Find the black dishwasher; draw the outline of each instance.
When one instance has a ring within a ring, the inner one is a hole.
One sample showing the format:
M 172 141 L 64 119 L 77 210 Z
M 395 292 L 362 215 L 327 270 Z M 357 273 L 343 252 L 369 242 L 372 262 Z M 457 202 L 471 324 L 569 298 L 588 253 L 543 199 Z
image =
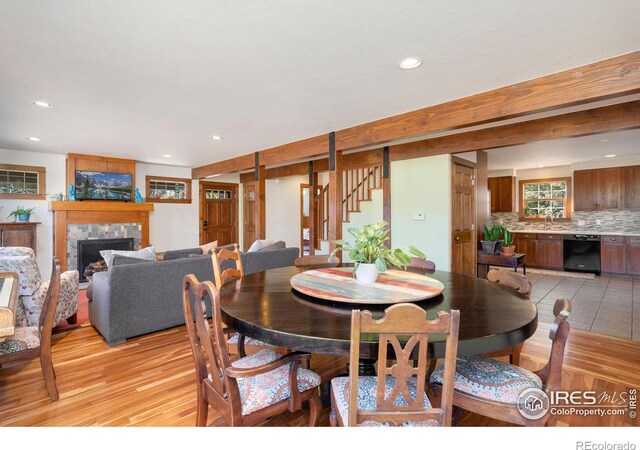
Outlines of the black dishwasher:
M 563 258 L 565 271 L 584 272 L 600 275 L 601 270 L 600 259 L 600 236 L 596 235 L 578 234 L 567 234 L 563 236 Z

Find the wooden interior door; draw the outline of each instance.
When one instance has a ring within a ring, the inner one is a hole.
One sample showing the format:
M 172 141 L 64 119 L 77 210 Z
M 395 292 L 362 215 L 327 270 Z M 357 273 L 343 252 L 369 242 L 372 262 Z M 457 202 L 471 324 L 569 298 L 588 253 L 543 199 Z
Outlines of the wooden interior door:
M 243 250 L 247 250 L 259 237 L 260 230 L 259 229 L 259 214 L 258 210 L 259 206 L 258 191 L 258 181 L 252 181 L 243 183 Z
M 201 182 L 200 187 L 200 245 L 210 242 L 217 241 L 219 246 L 236 243 L 238 239 L 238 200 L 237 196 L 238 188 L 238 184 L 228 183 L 217 183 Z
M 476 271 L 476 257 L 477 247 L 475 235 L 475 218 L 476 214 L 475 201 L 475 168 L 454 161 L 452 169 L 452 264 L 452 271 L 458 273 L 475 277 Z

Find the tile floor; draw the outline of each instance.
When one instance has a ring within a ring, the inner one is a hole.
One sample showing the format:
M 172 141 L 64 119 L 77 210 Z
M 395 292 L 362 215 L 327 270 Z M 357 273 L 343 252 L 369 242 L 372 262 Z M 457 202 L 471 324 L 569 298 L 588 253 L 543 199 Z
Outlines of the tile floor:
M 572 310 L 569 321 L 572 327 L 579 329 L 627 339 L 640 340 L 640 279 L 602 276 L 591 279 L 570 278 L 562 276 L 528 272 L 527 277 L 533 285 L 531 296 L 532 301 L 537 304 L 540 322 L 553 323 L 553 306 L 557 298 L 566 298 L 572 299 Z

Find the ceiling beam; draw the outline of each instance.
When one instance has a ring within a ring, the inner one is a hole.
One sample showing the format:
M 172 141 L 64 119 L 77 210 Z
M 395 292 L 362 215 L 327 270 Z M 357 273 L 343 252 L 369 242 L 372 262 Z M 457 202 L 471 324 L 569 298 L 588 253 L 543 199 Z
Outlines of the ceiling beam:
M 335 149 L 341 151 L 386 144 L 396 140 L 415 137 L 438 131 L 455 129 L 587 103 L 612 98 L 640 93 L 640 51 L 602 61 L 448 102 L 337 131 L 335 135 Z M 260 151 L 260 164 L 273 164 L 325 155 L 328 150 L 328 133 L 318 136 Z M 254 167 L 252 154 L 192 169 L 192 178 L 202 178 L 213 174 L 235 172 Z
M 433 106 L 421 109 L 341 130 L 336 132 L 336 149 L 347 150 L 373 145 L 384 144 L 400 139 L 413 137 L 437 131 L 455 129 L 561 108 L 632 94 L 640 92 L 640 51 L 572 69 Z
M 390 146 L 390 159 L 394 161 L 453 153 L 458 153 L 504 147 L 522 144 L 534 141 L 584 136 L 628 129 L 640 128 L 640 100 L 620 104 L 529 121 L 440 137 L 400 145 Z

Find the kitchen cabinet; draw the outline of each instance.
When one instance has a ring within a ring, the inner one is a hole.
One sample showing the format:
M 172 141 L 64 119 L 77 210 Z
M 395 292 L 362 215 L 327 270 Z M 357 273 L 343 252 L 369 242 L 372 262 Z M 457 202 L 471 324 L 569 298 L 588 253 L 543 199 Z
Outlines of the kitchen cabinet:
M 593 211 L 597 209 L 596 192 L 596 170 L 581 170 L 573 172 L 573 183 L 574 211 Z
M 601 270 L 605 273 L 640 275 L 640 237 L 608 236 L 601 236 Z
M 596 204 L 597 210 L 617 210 L 621 209 L 621 168 L 609 168 L 607 169 L 596 169 Z
M 540 268 L 554 270 L 563 270 L 563 238 L 562 234 L 546 233 L 521 233 L 513 232 L 516 249 L 516 253 L 526 253 L 526 262 L 528 267 Z
M 621 167 L 574 171 L 573 176 L 573 187 L 574 211 L 616 211 L 626 209 L 640 209 L 640 166 Z
M 492 177 L 488 178 L 488 189 L 490 190 L 491 200 L 491 213 L 502 212 L 515 212 L 515 202 L 516 196 L 515 177 L 511 176 L 505 176 L 501 177 Z
M 622 207 L 625 209 L 640 209 L 640 166 L 630 166 L 621 168 L 622 196 Z
M 536 241 L 536 267 L 554 270 L 563 270 L 563 238 L 561 234 L 538 234 Z

